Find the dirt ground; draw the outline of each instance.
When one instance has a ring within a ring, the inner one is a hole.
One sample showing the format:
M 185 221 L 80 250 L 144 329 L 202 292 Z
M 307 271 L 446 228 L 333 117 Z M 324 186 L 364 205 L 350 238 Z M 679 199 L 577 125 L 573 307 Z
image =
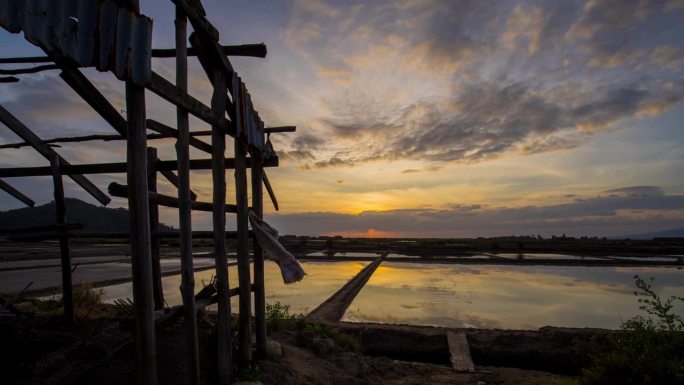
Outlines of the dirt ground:
M 40 384 L 69 384 L 92 385 L 127 384 L 135 382 L 135 355 L 130 322 L 124 319 L 98 318 L 80 321 L 76 329 L 64 327 L 59 317 L 30 314 L 12 315 L 5 313 L 0 319 L 0 362 L 2 362 L 3 384 L 13 385 Z M 258 362 L 260 382 L 265 385 L 351 385 L 374 384 L 403 385 L 460 384 L 468 385 L 515 384 L 574 384 L 573 378 L 543 372 L 510 368 L 478 367 L 476 373 L 456 373 L 451 366 L 395 360 L 385 357 L 364 355 L 362 345 L 350 347 L 327 335 L 301 328 L 269 333 L 269 339 L 276 341 L 281 345 L 283 355 Z M 157 329 L 157 343 L 159 384 L 186 384 L 188 376 L 184 334 L 182 320 Z M 203 384 L 215 384 L 215 350 L 212 337 L 214 320 L 206 314 L 200 318 L 200 344 Z
M 544 372 L 509 368 L 487 367 L 477 367 L 476 373 L 457 373 L 450 366 L 424 363 L 400 361 L 382 357 L 373 357 L 343 350 L 332 342 L 323 338 L 316 342 L 308 341 L 293 333 L 280 333 L 273 336 L 281 344 L 283 352 L 282 357 L 261 363 L 263 371 L 262 384 L 267 385 L 297 385 L 301 384 L 328 385 L 363 385 L 367 384 L 410 385 L 454 384 L 473 385 L 485 385 L 502 384 L 510 385 L 529 384 L 534 385 L 575 384 L 574 378 Z

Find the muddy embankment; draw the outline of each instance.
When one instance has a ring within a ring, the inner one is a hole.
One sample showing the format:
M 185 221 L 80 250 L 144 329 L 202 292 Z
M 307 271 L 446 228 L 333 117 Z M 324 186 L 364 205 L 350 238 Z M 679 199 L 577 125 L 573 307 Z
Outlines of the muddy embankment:
M 617 331 L 601 329 L 544 327 L 536 330 L 464 329 L 452 329 L 406 325 L 394 325 L 363 323 L 331 322 L 327 324 L 355 336 L 361 340 L 367 354 L 387 357 L 400 360 L 449 364 L 449 352 L 446 335 L 447 330 L 465 332 L 470 346 L 471 355 L 476 366 L 495 366 L 546 371 L 561 374 L 576 374 L 587 364 L 593 347 L 601 346 L 607 335 Z

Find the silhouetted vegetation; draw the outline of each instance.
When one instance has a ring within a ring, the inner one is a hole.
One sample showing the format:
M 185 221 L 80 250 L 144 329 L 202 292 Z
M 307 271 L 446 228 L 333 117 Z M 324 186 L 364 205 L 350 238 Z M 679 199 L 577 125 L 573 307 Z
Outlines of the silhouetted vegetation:
M 652 290 L 652 284 L 635 275 L 635 282 L 637 289 L 634 293 L 639 299 L 640 307 L 647 315 L 639 315 L 621 324 L 624 331 L 611 336 L 606 340 L 607 346 L 600 347 L 594 354 L 592 364 L 583 371 L 582 382 L 588 385 L 619 384 L 630 385 L 651 385 L 662 384 L 675 385 L 684 384 L 684 319 L 672 311 L 676 302 L 684 302 L 684 298 L 673 296 L 666 299 L 661 298 Z

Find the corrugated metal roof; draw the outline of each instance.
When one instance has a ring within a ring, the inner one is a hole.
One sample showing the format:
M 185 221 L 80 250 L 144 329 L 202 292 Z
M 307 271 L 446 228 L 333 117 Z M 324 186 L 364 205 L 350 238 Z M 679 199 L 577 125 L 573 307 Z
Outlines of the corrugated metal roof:
M 138 84 L 146 84 L 151 78 L 151 53 L 152 19 L 127 9 L 114 0 L 0 0 L 0 26 L 13 33 L 23 32 L 27 40 L 50 53 L 57 53 L 72 60 L 82 67 L 95 67 L 101 71 L 112 71 L 120 80 L 131 80 Z

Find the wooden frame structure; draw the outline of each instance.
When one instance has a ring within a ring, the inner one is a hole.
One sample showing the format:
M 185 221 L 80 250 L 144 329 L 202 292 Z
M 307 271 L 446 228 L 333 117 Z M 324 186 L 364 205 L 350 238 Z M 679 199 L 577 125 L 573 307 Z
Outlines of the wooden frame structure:
M 67 222 L 62 176 L 69 176 L 103 205 L 109 203 L 110 197 L 87 179 L 86 175 L 102 173 L 127 173 L 127 185 L 110 184 L 109 195 L 128 198 L 132 268 L 138 384 L 157 384 L 155 340 L 155 310 L 163 307 L 159 253 L 158 206 L 178 207 L 183 310 L 190 374 L 188 383 L 199 384 L 200 370 L 196 311 L 213 302 L 218 303 L 218 379 L 221 384 L 228 384 L 234 376 L 232 363 L 244 364 L 252 361 L 251 297 L 254 292 L 256 353 L 261 358 L 265 357 L 266 343 L 263 252 L 255 241 L 253 249 L 254 272 L 250 271 L 248 212 L 251 208 L 260 218 L 263 214 L 263 185 L 277 210 L 278 205 L 263 168 L 278 166 L 278 159 L 268 139 L 270 133 L 295 131 L 291 126 L 266 128 L 252 104 L 250 95 L 227 56 L 266 57 L 265 45 L 220 46 L 218 30 L 208 21 L 200 0 L 171 0 L 175 6 L 175 49 L 151 49 L 152 20 L 139 13 L 139 0 L 115 1 L 52 0 L 47 1 L 0 0 L 0 26 L 13 33 L 23 32 L 27 40 L 45 50 L 45 57 L 0 58 L 0 64 L 23 63 L 49 63 L 38 67 L 0 70 L 0 75 L 19 75 L 51 70 L 61 71 L 59 76 L 116 131 L 117 135 L 96 135 L 42 140 L 6 109 L 0 105 L 0 121 L 19 136 L 24 142 L 4 145 L 0 148 L 32 147 L 50 162 L 50 167 L 0 168 L 0 178 L 48 175 L 53 177 L 57 225 L 39 228 L 5 229 L 5 234 L 51 230 L 60 241 L 65 320 L 74 323 L 71 295 L 71 268 L 68 230 L 80 227 Z M 209 301 L 195 301 L 192 238 L 191 210 L 211 211 L 218 294 Z M 127 162 L 117 163 L 72 165 L 59 155 L 49 144 L 63 142 L 85 142 L 94 140 L 126 140 Z M 92 66 L 115 74 L 126 85 L 126 118 L 122 116 L 78 68 Z M 211 105 L 207 106 L 187 93 L 188 56 L 197 56 L 213 88 Z M 146 117 L 145 92 L 150 91 L 176 106 L 176 129 Z M 190 187 L 190 170 L 212 170 L 213 202 L 198 202 Z M 238 288 L 229 289 L 226 237 L 237 238 Z M 148 139 L 176 138 L 176 161 L 158 160 L 156 149 L 148 147 Z M 151 57 L 176 58 L 175 84 L 156 74 L 151 67 Z M 237 357 L 232 357 L 230 295 L 239 293 L 239 312 Z M 226 169 L 234 169 L 236 205 L 226 205 Z M 177 187 L 177 197 L 160 194 L 156 190 L 158 172 Z M 0 188 L 29 206 L 35 203 L 1 178 Z M 211 131 L 190 132 L 188 118 L 192 114 L 211 126 Z M 235 213 L 237 229 L 234 234 L 225 231 L 226 213 Z M 189 146 L 209 154 L 211 159 L 190 159 Z M 225 158 L 226 138 L 232 139 L 235 158 Z M 248 201 L 247 169 L 251 170 L 251 207 Z M 0 77 L 2 83 L 17 82 L 19 77 Z M 188 40 L 187 21 L 194 30 Z M 199 140 L 204 136 L 211 136 L 210 143 Z

